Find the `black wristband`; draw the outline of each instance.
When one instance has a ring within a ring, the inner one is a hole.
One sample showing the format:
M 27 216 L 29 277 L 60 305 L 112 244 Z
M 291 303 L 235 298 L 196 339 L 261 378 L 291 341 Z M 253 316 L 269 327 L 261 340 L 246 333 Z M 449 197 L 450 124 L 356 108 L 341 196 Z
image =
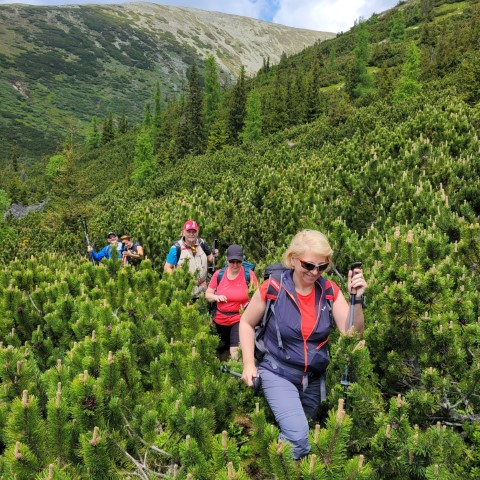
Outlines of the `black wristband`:
M 357 299 L 356 296 L 353 303 L 355 304 L 353 305 L 360 304 L 361 304 L 362 308 L 365 308 L 366 306 L 366 300 L 364 295 Z

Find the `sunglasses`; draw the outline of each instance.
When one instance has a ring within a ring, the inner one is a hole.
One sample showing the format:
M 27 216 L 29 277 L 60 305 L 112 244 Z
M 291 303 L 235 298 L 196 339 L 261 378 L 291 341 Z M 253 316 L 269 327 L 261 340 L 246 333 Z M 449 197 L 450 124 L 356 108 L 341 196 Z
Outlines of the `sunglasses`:
M 236 264 L 240 264 L 243 263 L 239 260 L 228 260 L 228 263 Z
M 318 273 L 321 273 L 327 269 L 329 265 L 329 262 L 322 263 L 318 264 L 310 263 L 312 262 L 307 262 L 300 260 L 299 260 L 302 267 L 303 268 L 308 271 L 312 271 L 316 269 L 317 269 Z

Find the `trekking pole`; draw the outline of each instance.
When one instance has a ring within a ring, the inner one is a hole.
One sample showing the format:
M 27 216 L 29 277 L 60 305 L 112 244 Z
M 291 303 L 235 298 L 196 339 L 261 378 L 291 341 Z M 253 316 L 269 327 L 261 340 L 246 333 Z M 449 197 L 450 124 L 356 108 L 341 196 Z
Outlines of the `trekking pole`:
M 216 253 L 218 241 L 218 239 L 214 239 L 213 242 L 212 249 L 213 259 L 211 267 L 211 274 L 213 275 L 215 271 L 216 259 Z
M 352 293 L 351 292 L 350 297 L 349 326 L 349 330 L 353 325 L 355 303 L 355 301 L 356 293 Z M 362 266 L 362 262 L 355 262 L 351 264 L 350 270 L 352 270 L 352 273 L 355 268 L 359 268 Z
M 91 244 L 90 239 L 89 240 L 88 228 L 86 220 L 84 216 L 80 216 L 80 218 L 84 232 L 85 238 L 87 243 L 87 247 L 92 245 Z M 95 265 L 96 263 L 93 257 L 89 254 L 90 257 L 93 264 Z
M 81 216 L 80 217 L 80 218 L 84 232 L 85 238 L 87 243 L 87 247 L 91 245 L 90 239 L 89 241 L 88 229 L 85 217 Z
M 259 395 L 260 390 L 261 386 L 261 378 L 257 376 L 253 378 L 253 391 L 254 395 Z M 240 379 L 242 375 L 240 373 L 230 370 L 226 365 L 222 365 L 219 370 L 223 373 L 227 373 Z
M 346 411 L 347 409 L 348 387 L 352 384 L 349 380 L 349 367 L 347 363 L 342 374 L 340 383 L 343 387 L 344 410 Z M 355 301 L 356 293 L 350 293 L 349 322 L 348 330 L 352 329 L 354 317 Z M 353 273 L 354 268 L 359 268 L 362 266 L 362 262 L 355 262 L 351 264 L 350 269 Z

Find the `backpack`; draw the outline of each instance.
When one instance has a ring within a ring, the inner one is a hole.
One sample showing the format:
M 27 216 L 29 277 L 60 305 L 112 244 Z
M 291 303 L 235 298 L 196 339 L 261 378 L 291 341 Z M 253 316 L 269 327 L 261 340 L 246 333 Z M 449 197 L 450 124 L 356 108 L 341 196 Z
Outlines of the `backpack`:
M 173 245 L 176 249 L 176 263 L 177 265 L 181 255 L 181 246 L 179 241 L 175 241 L 173 244 Z M 206 251 L 204 247 L 206 244 L 205 240 L 201 238 L 199 238 L 199 244 L 206 255 L 208 256 Z M 207 249 L 208 250 L 209 250 L 208 246 Z
M 256 360 L 260 362 L 268 351 L 264 344 L 263 337 L 270 317 L 273 312 L 274 303 L 281 289 L 283 278 L 283 273 L 290 269 L 280 264 L 273 264 L 265 267 L 264 279 L 269 281 L 266 294 L 266 307 L 260 324 L 255 327 L 255 348 L 254 355 Z M 335 327 L 333 315 L 333 308 L 334 290 L 331 282 L 327 280 L 326 285 L 325 296 L 329 310 L 330 324 Z M 276 324 L 278 344 L 280 349 L 284 349 L 280 333 Z
M 247 287 L 250 283 L 250 281 L 251 277 L 250 272 L 255 269 L 255 265 L 248 261 L 244 260 L 243 259 L 242 264 L 244 270 L 244 274 L 247 285 Z M 217 288 L 220 283 L 222 279 L 228 265 L 228 262 L 226 262 L 223 268 L 219 271 L 218 276 Z
M 247 286 L 250 284 L 251 276 L 250 272 L 255 269 L 255 265 L 248 261 L 244 260 L 242 263 L 244 274 L 245 279 Z M 228 267 L 228 262 L 226 262 L 223 268 L 218 272 L 217 283 L 217 289 L 226 271 L 227 265 Z M 217 310 L 217 302 L 212 302 L 211 307 L 209 310 L 213 319 Z M 237 312 L 232 312 L 232 314 L 237 314 Z M 227 312 L 222 312 L 225 313 Z

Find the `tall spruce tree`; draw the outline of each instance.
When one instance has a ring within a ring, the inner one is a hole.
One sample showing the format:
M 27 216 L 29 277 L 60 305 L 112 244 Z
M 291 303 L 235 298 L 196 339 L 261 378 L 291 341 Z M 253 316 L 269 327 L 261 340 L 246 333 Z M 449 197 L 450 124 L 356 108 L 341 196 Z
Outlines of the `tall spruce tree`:
M 215 121 L 219 108 L 221 100 L 221 90 L 217 63 L 213 55 L 209 55 L 205 61 L 204 78 L 204 110 L 206 130 L 209 131 Z
M 109 111 L 106 116 L 104 120 L 101 138 L 101 142 L 102 146 L 107 144 L 113 140 L 115 136 L 113 119 L 113 115 L 111 111 Z
M 165 110 L 163 111 L 161 123 L 155 139 L 155 151 L 160 162 L 165 162 L 173 160 L 176 155 L 176 149 L 174 148 L 175 142 L 175 136 L 178 129 L 178 126 L 182 110 L 182 104 L 178 101 L 173 100 L 168 102 Z
M 283 80 L 287 77 L 281 74 L 280 70 L 276 69 L 273 87 L 270 91 L 265 111 L 265 128 L 268 133 L 273 133 L 283 129 L 289 124 L 289 115 L 287 109 L 287 90 Z
M 189 69 L 187 91 L 185 97 L 182 116 L 179 123 L 176 136 L 177 146 L 179 156 L 184 156 L 187 154 L 200 154 L 205 151 L 207 138 L 206 136 L 204 111 L 203 110 L 203 93 L 200 84 L 197 67 L 194 65 Z
M 124 134 L 127 132 L 129 127 L 128 120 L 124 112 L 123 112 L 117 120 L 117 129 L 119 133 Z
M 148 128 L 144 127 L 138 136 L 135 147 L 134 164 L 134 169 L 132 175 L 132 179 L 138 187 L 142 187 L 148 178 L 152 178 L 155 172 L 155 165 L 154 152 L 151 134 Z
M 247 96 L 245 121 L 243 130 L 241 131 L 240 136 L 243 142 L 254 141 L 259 140 L 262 135 L 262 109 L 260 93 L 254 88 Z
M 389 38 L 391 42 L 400 42 L 404 40 L 406 35 L 406 23 L 404 10 L 398 9 L 391 17 L 389 27 Z
M 420 76 L 420 57 L 419 50 L 415 43 L 411 42 L 408 48 L 407 55 L 398 84 L 397 88 L 394 94 L 394 101 L 400 101 L 407 100 L 416 95 L 421 91 L 421 84 L 419 80 Z
M 211 126 L 209 132 L 207 146 L 207 153 L 211 153 L 217 151 L 221 149 L 228 144 L 229 140 L 229 135 L 228 124 L 226 119 L 224 110 L 219 108 L 214 122 Z
M 153 124 L 153 120 L 151 112 L 151 108 L 150 103 L 146 103 L 145 108 L 143 122 L 143 127 L 149 129 L 151 128 Z
M 354 61 L 347 76 L 346 83 L 346 91 L 357 105 L 364 105 L 369 103 L 374 99 L 375 89 L 374 78 L 367 68 L 371 53 L 371 49 L 369 39 L 369 35 L 366 22 L 362 20 L 358 23 L 355 39 L 355 56 Z
M 161 125 L 162 113 L 161 90 L 160 86 L 160 82 L 157 81 L 154 94 L 154 105 L 153 124 L 155 128 L 155 129 L 157 133 Z
M 98 121 L 96 116 L 93 116 L 92 119 L 91 126 L 91 130 L 87 136 L 86 140 L 86 144 L 88 148 L 95 149 L 96 147 L 97 149 L 100 144 L 100 135 L 98 129 Z
M 230 132 L 230 137 L 235 141 L 243 128 L 246 111 L 246 105 L 247 91 L 245 77 L 245 69 L 243 65 L 240 70 L 239 76 L 235 85 L 230 92 L 228 107 L 228 115 L 227 119 Z
M 315 56 L 305 79 L 305 120 L 309 122 L 313 121 L 318 116 L 319 102 L 319 86 L 320 68 L 318 56 Z

